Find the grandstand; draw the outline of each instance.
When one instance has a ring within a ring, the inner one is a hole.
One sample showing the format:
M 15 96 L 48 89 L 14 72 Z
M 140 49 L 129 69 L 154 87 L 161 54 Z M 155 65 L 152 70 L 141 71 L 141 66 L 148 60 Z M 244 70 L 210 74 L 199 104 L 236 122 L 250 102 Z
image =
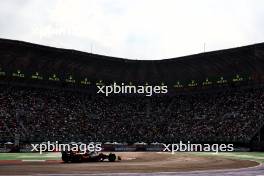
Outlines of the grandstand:
M 258 149 L 264 143 L 264 89 L 263 84 L 264 76 L 264 43 L 237 48 L 157 61 L 145 61 L 131 60 L 43 46 L 24 42 L 0 39 L 0 102 L 0 136 L 1 142 L 14 142 L 19 135 L 19 141 L 24 143 L 31 142 L 54 141 L 66 142 L 75 141 L 89 142 L 93 141 L 108 142 L 124 142 L 128 143 L 143 142 L 150 143 L 154 142 L 171 143 L 181 140 L 203 143 L 234 143 L 239 146 L 245 146 Z M 112 84 L 113 82 L 140 85 L 168 85 L 169 93 L 162 96 L 147 97 L 136 95 L 123 96 L 118 95 L 107 97 L 96 94 L 96 85 Z
M 86 53 L 73 50 L 69 50 L 54 48 L 33 44 L 18 41 L 6 40 L 2 39 L 0 42 L 0 51 L 1 59 L 0 63 L 1 75 L 11 78 L 19 80 L 19 77 L 24 77 L 23 82 L 27 80 L 41 80 L 41 83 L 47 82 L 48 86 L 51 82 L 70 83 L 77 83 L 74 85 L 86 85 L 91 83 L 93 85 L 102 81 L 106 83 L 120 82 L 138 84 L 143 84 L 147 82 L 150 84 L 160 84 L 164 83 L 173 87 L 199 87 L 205 85 L 209 85 L 222 84 L 227 82 L 255 81 L 253 82 L 263 81 L 263 66 L 264 44 L 258 44 L 238 48 L 223 50 L 212 52 L 177 58 L 151 61 L 152 60 L 131 60 Z

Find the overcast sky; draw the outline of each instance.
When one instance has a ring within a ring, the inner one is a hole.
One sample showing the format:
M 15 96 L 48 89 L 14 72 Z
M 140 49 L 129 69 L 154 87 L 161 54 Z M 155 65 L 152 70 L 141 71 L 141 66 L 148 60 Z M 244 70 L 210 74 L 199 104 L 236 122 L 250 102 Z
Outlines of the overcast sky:
M 106 55 L 132 59 L 163 59 L 199 53 L 203 52 L 205 43 L 206 51 L 216 50 L 262 42 L 264 42 L 264 0 L 0 0 L 0 37 L 5 38 L 25 41 L 57 47 L 74 49 Z

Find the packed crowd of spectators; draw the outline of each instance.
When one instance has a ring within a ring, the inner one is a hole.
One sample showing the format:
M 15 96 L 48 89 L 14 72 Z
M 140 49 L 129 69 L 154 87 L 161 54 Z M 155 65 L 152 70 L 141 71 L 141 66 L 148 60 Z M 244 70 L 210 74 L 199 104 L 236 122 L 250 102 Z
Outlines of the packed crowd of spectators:
M 68 91 L 60 89 L 46 89 L 1 85 L 0 90 L 0 137 L 1 141 L 13 141 L 16 135 L 19 134 L 20 140 L 40 142 L 43 141 L 80 142 L 78 141 L 87 142 L 95 141 L 102 142 L 174 142 L 182 141 L 203 142 L 247 142 L 251 140 L 264 123 L 264 88 L 231 89 L 214 92 L 200 93 L 194 93 L 170 96 L 153 97 L 135 96 L 117 96 L 107 97 L 85 93 Z

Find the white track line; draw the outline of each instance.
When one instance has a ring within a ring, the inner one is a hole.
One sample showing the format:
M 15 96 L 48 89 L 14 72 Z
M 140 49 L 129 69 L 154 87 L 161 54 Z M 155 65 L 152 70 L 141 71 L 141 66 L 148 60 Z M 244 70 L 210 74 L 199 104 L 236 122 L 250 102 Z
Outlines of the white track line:
M 46 162 L 46 160 L 20 160 L 23 162 Z

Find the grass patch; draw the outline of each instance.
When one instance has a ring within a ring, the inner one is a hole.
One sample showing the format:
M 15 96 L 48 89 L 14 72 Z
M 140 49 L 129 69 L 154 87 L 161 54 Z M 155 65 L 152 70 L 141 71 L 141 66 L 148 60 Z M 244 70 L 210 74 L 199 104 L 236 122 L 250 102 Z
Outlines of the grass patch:
M 231 159 L 250 160 L 252 160 L 257 162 L 264 163 L 264 152 L 221 152 L 217 153 L 209 152 L 195 152 L 191 154 L 203 156 L 210 156 L 223 157 Z
M 60 160 L 61 154 L 59 153 L 45 153 L 41 154 L 37 153 L 0 153 L 0 160 Z

